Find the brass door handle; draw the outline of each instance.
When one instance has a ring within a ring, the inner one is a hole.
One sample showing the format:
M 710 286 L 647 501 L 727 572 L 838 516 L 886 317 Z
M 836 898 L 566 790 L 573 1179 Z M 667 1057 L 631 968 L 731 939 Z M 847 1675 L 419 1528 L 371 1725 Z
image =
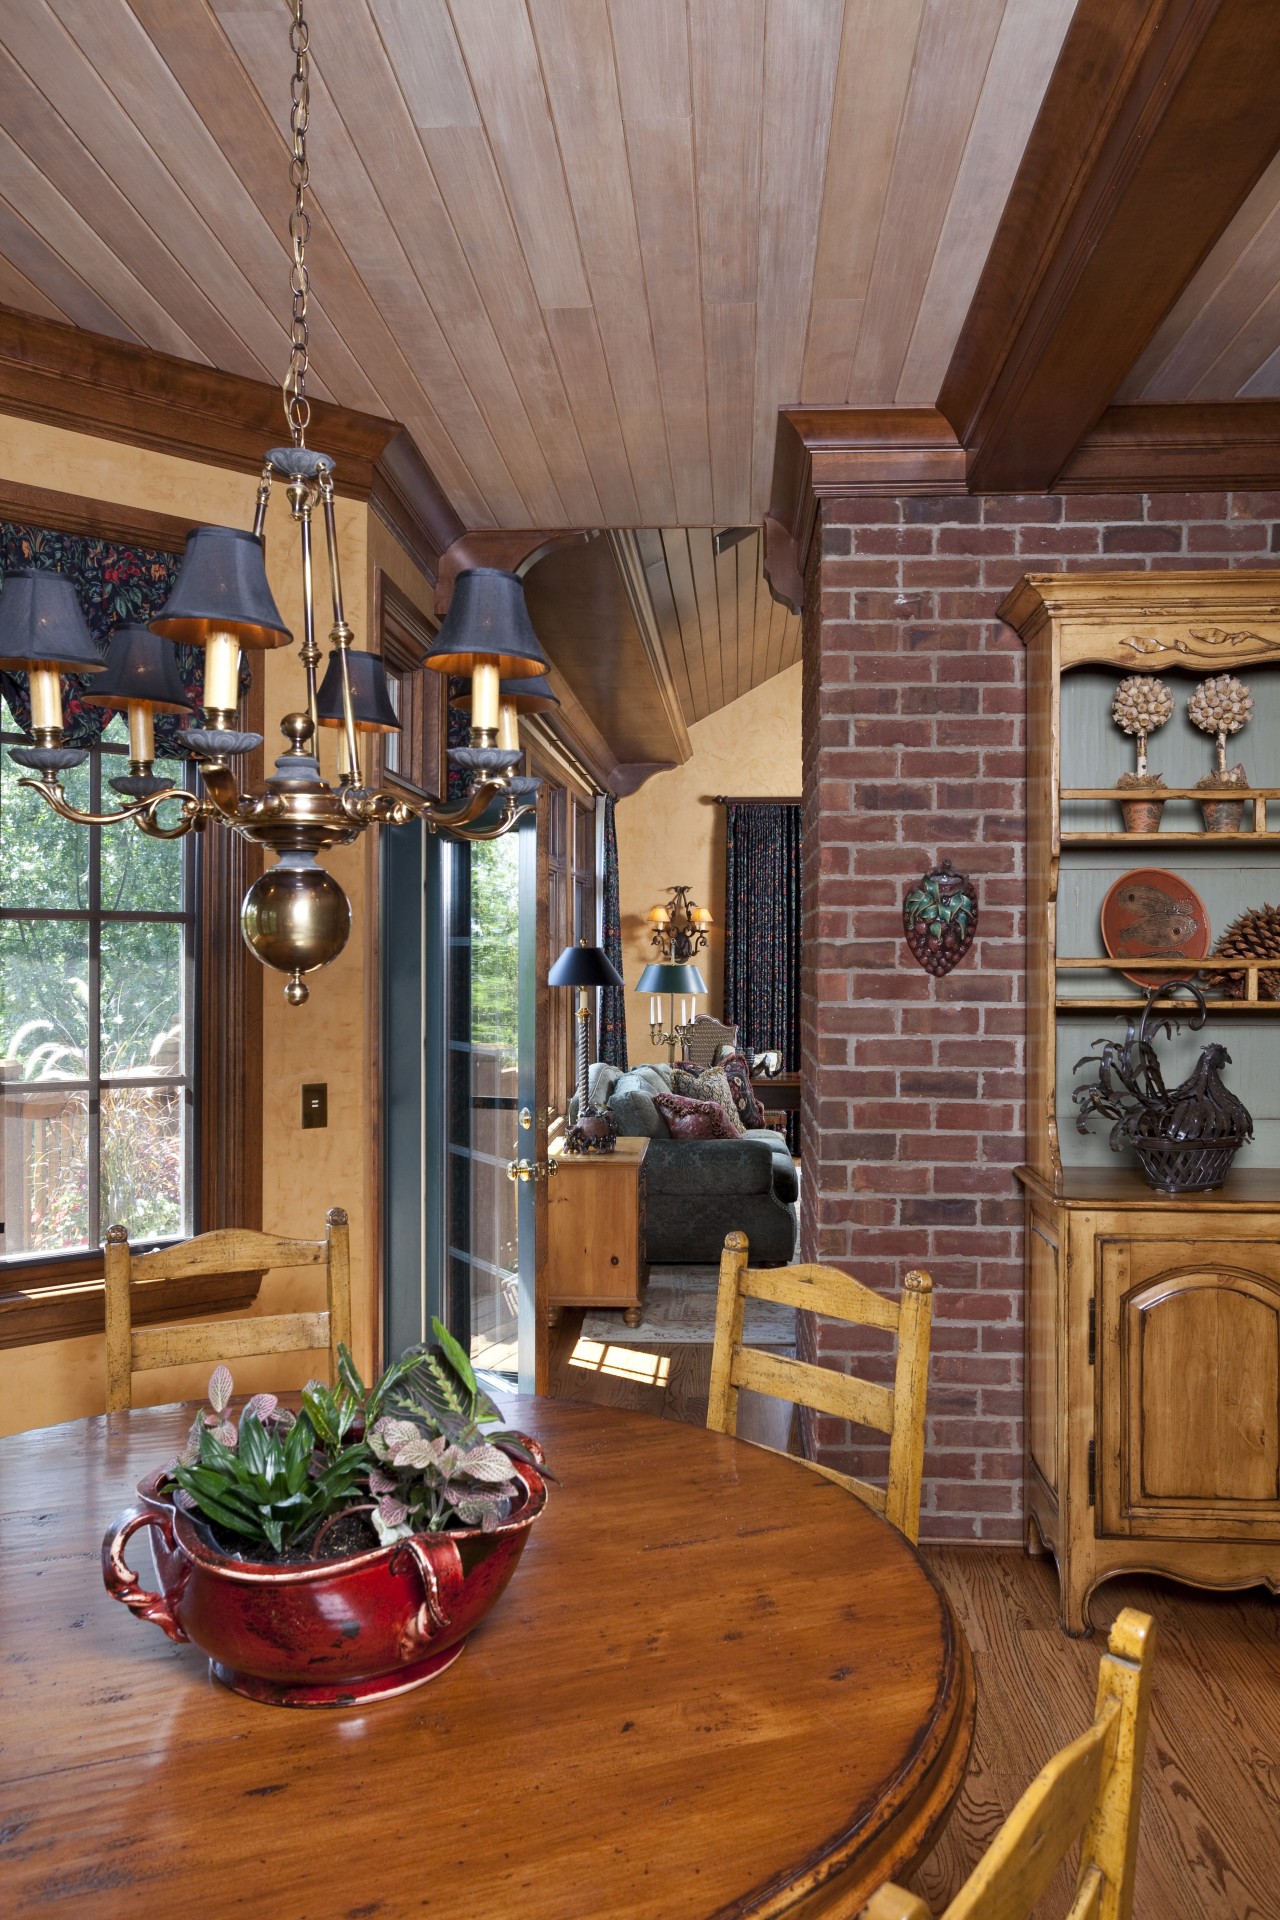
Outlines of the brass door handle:
M 507 1163 L 507 1174 L 510 1181 L 526 1183 L 553 1176 L 557 1171 L 557 1162 L 553 1159 L 546 1161 L 531 1161 L 520 1158 Z

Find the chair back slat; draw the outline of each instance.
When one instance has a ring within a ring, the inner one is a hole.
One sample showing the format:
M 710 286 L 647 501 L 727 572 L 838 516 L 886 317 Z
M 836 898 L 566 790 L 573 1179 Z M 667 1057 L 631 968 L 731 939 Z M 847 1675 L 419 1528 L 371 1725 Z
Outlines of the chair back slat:
M 329 1382 L 338 1381 L 338 1345 L 351 1343 L 349 1226 L 343 1209 L 330 1210 L 325 1240 L 314 1242 L 240 1229 L 221 1230 L 134 1258 L 123 1227 L 112 1227 L 104 1251 L 107 1411 L 125 1410 L 133 1406 L 133 1372 L 254 1355 L 327 1350 Z M 154 1281 L 321 1265 L 325 1269 L 326 1305 L 324 1310 L 198 1322 L 171 1322 L 135 1331 L 132 1324 L 135 1299 Z
M 896 1333 L 901 1319 L 898 1303 L 888 1300 L 848 1275 L 829 1269 L 806 1265 L 744 1270 L 741 1283 L 743 1294 L 750 1297 Z
M 199 1362 L 212 1363 L 252 1355 L 322 1349 L 328 1351 L 330 1334 L 328 1313 L 316 1312 L 194 1324 L 161 1325 L 133 1332 L 130 1355 L 134 1372 Z
M 1125 1608 L 1118 1617 L 1100 1665 L 1095 1716 L 1087 1731 L 1053 1757 L 1015 1806 L 976 1868 L 940 1920 L 1028 1920 L 1078 1838 L 1081 1846 L 1073 1900 L 1066 1920 L 1132 1920 L 1139 1807 L 1155 1637 L 1150 1616 Z M 933 1920 L 927 1905 L 902 1888 L 886 1883 L 862 1910 L 861 1920 Z
M 890 1434 L 888 1486 L 883 1493 L 852 1476 L 806 1462 L 880 1511 L 913 1542 L 918 1536 L 924 1442 L 932 1284 L 929 1274 L 915 1269 L 906 1276 L 902 1302 L 892 1302 L 840 1271 L 810 1264 L 770 1269 L 749 1269 L 747 1236 L 739 1232 L 727 1235 L 721 1265 L 707 1420 L 708 1427 L 736 1435 L 739 1392 L 746 1388 Z M 898 1334 L 894 1388 L 843 1372 L 772 1354 L 743 1343 L 746 1299 L 761 1299 Z
M 893 1428 L 894 1395 L 890 1389 L 834 1370 L 780 1357 L 758 1348 L 742 1347 L 733 1354 L 731 1376 L 733 1386 L 804 1404 L 818 1412 L 890 1433 Z
M 219 1229 L 183 1242 L 132 1256 L 132 1279 L 138 1284 L 184 1277 L 325 1265 L 327 1254 L 327 1242 L 304 1240 L 244 1229 Z

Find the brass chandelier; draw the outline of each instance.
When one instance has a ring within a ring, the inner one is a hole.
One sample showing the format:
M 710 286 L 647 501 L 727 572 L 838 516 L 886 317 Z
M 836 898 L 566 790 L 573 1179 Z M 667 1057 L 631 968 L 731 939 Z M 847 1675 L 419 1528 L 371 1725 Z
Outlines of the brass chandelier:
M 33 746 L 10 749 L 10 758 L 34 775 L 26 780 L 62 818 L 90 827 L 132 822 L 149 837 L 173 841 L 216 821 L 278 857 L 247 891 L 240 914 L 244 939 L 261 962 L 288 975 L 284 998 L 295 1007 L 309 998 L 304 975 L 332 962 L 346 943 L 352 918 L 346 894 L 315 857 L 332 846 L 352 843 L 370 826 L 424 820 L 432 829 L 473 840 L 498 838 L 530 810 L 537 782 L 513 777 L 520 758 L 517 712 L 558 702 L 541 680 L 536 700 L 521 700 L 521 687 L 549 669 L 515 575 L 494 569 L 462 571 L 427 666 L 447 675 L 471 675 L 469 744 L 450 750 L 449 761 L 468 776 L 468 791 L 451 803 L 422 802 L 364 784 L 360 735 L 399 727 L 379 659 L 354 650 L 354 633 L 345 618 L 336 534 L 333 459 L 308 447 L 308 191 L 309 34 L 301 0 L 292 0 L 291 181 L 293 185 L 290 356 L 281 391 L 292 444 L 266 452 L 251 530 L 206 526 L 191 532 L 170 598 L 147 627 L 118 628 L 104 662 L 93 642 L 70 580 L 53 571 L 25 570 L 10 575 L 0 598 L 0 665 L 28 672 Z M 259 792 L 243 792 L 231 763 L 262 745 L 262 736 L 237 729 L 242 650 L 264 652 L 293 641 L 276 607 L 265 571 L 264 527 L 272 485 L 281 479 L 301 540 L 305 703 L 279 723 L 288 745 Z M 64 744 L 61 674 L 106 674 L 85 699 L 128 710 L 130 772 L 109 782 L 127 803 L 109 814 L 84 811 L 69 802 L 60 776 L 88 756 Z M 191 708 L 167 642 L 202 645 L 204 725 L 187 727 L 180 738 L 201 773 L 198 794 L 155 775 L 153 714 Z M 333 615 L 329 669 L 318 685 L 321 648 L 315 635 L 312 524 L 317 511 L 323 521 Z M 338 726 L 340 776 L 335 786 L 322 780 L 317 752 L 319 725 Z

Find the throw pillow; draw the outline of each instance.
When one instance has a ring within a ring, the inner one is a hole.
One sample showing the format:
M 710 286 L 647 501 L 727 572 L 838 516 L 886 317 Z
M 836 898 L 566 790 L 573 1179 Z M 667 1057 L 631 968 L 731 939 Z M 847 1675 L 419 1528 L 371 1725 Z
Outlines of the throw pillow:
M 678 1140 L 698 1140 L 737 1139 L 741 1131 L 716 1101 L 697 1099 L 673 1093 L 665 1093 L 654 1096 L 654 1103 L 668 1124 L 672 1137 Z
M 684 1063 L 677 1063 L 673 1070 L 673 1088 L 676 1093 L 697 1100 L 714 1102 L 722 1108 L 732 1127 L 735 1138 L 744 1130 L 728 1081 L 721 1067 L 698 1068 Z
M 738 1117 L 745 1129 L 758 1129 L 766 1126 L 765 1112 L 757 1099 L 751 1084 L 751 1072 L 745 1056 L 735 1052 L 719 1063 L 726 1078 Z

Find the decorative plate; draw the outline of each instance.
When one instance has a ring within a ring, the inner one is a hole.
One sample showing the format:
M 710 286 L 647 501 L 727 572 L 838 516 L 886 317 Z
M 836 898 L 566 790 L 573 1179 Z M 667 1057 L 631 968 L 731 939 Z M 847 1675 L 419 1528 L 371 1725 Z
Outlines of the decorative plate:
M 1165 869 L 1138 868 L 1121 875 L 1109 889 L 1101 908 L 1101 933 L 1109 958 L 1172 956 L 1192 960 L 1207 957 L 1211 943 L 1210 921 L 1202 899 L 1183 878 Z M 1123 975 L 1141 987 L 1194 979 L 1195 969 L 1162 972 L 1152 969 Z

